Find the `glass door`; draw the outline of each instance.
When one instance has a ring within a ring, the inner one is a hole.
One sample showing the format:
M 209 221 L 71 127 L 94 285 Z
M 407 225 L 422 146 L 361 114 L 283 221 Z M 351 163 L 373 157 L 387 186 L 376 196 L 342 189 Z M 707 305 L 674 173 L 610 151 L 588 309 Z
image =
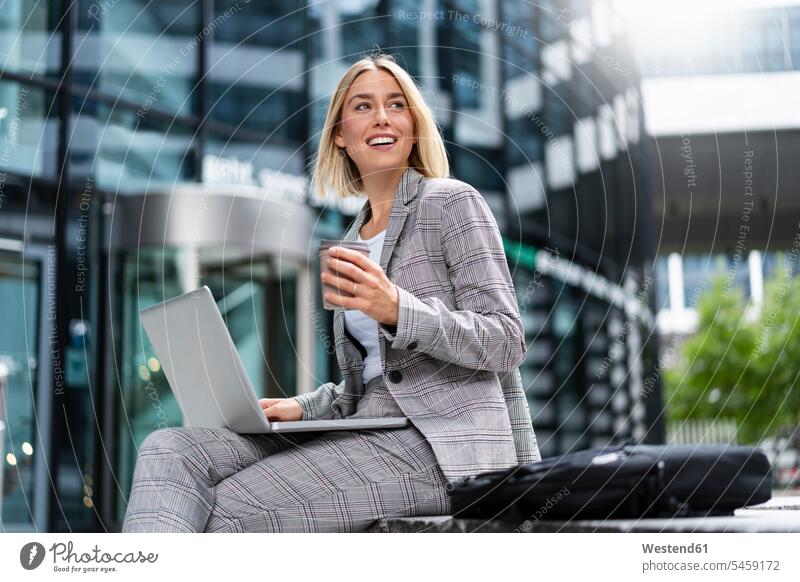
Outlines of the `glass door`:
M 159 428 L 182 425 L 181 413 L 153 348 L 139 321 L 138 312 L 145 308 L 206 284 L 215 298 L 253 386 L 258 396 L 290 396 L 296 394 L 297 352 L 294 341 L 296 336 L 296 304 L 298 268 L 281 261 L 280 270 L 271 256 L 251 257 L 245 252 L 236 253 L 227 248 L 223 257 L 218 249 L 164 246 L 159 248 L 143 248 L 120 252 L 118 266 L 119 304 L 115 310 L 121 323 L 115 332 L 121 383 L 116 401 L 115 469 L 118 488 L 116 519 L 122 521 L 133 473 L 138 447 L 147 435 Z
M 0 249 L 0 389 L 0 531 L 21 531 L 46 530 L 48 483 L 44 458 L 44 448 L 49 438 L 49 426 L 47 408 L 53 400 L 47 396 L 49 358 L 40 359 L 40 354 L 44 354 L 43 313 L 43 254 L 33 250 L 16 252 Z

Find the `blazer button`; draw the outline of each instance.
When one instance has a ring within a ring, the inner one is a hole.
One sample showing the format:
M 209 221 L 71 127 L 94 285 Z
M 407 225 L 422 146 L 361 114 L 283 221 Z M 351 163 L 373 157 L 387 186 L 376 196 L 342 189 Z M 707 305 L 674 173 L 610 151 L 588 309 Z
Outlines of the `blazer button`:
M 416 342 L 412 342 L 406 347 L 410 350 L 413 350 L 417 348 L 417 344 Z
M 393 370 L 389 372 L 388 376 L 391 382 L 396 383 L 398 383 L 402 381 L 402 373 L 397 370 Z

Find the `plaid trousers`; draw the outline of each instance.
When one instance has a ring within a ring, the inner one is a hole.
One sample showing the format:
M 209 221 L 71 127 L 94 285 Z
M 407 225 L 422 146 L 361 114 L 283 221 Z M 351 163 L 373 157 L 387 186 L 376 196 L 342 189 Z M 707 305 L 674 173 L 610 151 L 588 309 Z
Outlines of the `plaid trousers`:
M 345 532 L 366 530 L 377 518 L 447 514 L 451 511 L 447 481 L 427 440 L 413 424 L 404 428 L 354 431 L 331 431 L 320 433 L 238 434 L 226 429 L 180 427 L 157 430 L 147 437 L 140 447 L 122 532 Z M 402 414 L 380 375 L 369 382 L 353 417 L 398 416 Z

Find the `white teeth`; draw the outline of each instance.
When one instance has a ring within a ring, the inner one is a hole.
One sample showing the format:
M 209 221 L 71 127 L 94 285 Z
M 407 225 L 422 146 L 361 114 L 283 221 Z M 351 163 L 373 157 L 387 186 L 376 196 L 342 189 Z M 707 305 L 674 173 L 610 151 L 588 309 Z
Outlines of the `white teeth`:
M 388 137 L 378 137 L 374 138 L 367 143 L 371 146 L 383 144 L 394 143 L 397 139 L 386 136 Z

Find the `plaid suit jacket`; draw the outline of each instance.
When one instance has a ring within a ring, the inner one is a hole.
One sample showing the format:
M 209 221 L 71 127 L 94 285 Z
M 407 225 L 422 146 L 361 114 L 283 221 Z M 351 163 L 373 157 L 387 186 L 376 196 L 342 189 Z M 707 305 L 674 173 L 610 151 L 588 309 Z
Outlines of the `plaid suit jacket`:
M 406 169 L 397 186 L 379 263 L 399 292 L 399 319 L 396 326 L 379 324 L 379 341 L 386 385 L 404 413 L 428 440 L 444 473 L 449 480 L 541 459 L 518 366 L 527 356 L 524 331 L 499 229 L 489 207 L 474 187 L 453 178 L 427 178 L 413 168 Z M 328 382 L 310 393 L 293 396 L 303 406 L 303 420 L 343 418 L 354 413 L 365 388 L 362 377 L 365 348 L 345 329 L 343 309 L 334 310 L 334 328 L 337 357 L 344 378 L 341 383 Z M 361 225 L 370 217 L 368 200 L 346 233 L 343 240 L 357 240 Z

